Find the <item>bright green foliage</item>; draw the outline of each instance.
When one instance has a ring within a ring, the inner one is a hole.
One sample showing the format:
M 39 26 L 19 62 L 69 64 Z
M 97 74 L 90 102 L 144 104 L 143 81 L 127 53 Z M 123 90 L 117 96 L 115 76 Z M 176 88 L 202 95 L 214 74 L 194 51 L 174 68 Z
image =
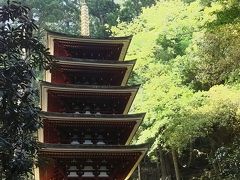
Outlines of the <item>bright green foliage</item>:
M 167 103 L 173 103 L 173 109 L 178 109 L 177 106 L 181 107 L 181 104 L 178 105 L 174 102 L 176 97 L 181 97 L 186 94 L 186 95 L 192 92 L 180 85 L 181 81 L 178 74 L 173 73 L 169 65 L 164 63 L 178 56 L 183 54 L 192 34 L 194 30 L 198 30 L 209 18 L 203 19 L 199 24 L 199 20 L 203 13 L 202 8 L 198 3 L 194 3 L 189 6 L 179 1 L 175 2 L 168 2 L 158 3 L 154 7 L 143 10 L 143 14 L 136 19 L 131 24 L 121 23 L 113 32 L 118 32 L 119 36 L 133 34 L 134 36 L 133 42 L 129 50 L 128 59 L 137 58 L 138 60 L 135 68 L 135 72 L 138 77 L 138 81 L 145 82 L 142 89 L 138 95 L 136 101 L 134 108 L 140 111 L 147 109 L 147 117 L 143 126 L 144 128 L 146 122 L 146 128 L 140 137 L 140 141 L 144 141 L 144 139 L 148 139 L 147 133 L 151 134 L 154 139 L 159 132 L 159 128 L 168 122 L 168 116 L 173 115 L 177 115 L 174 111 L 165 108 L 171 105 Z M 173 38 L 177 36 L 182 39 L 186 38 L 185 43 L 184 40 L 177 41 Z M 179 95 L 173 96 L 173 92 L 180 93 Z M 183 45 L 182 48 L 178 46 L 180 41 Z M 179 51 L 175 48 L 179 48 Z
M 191 139 L 208 136 L 212 138 L 219 143 L 226 143 L 231 142 L 231 139 L 227 138 L 226 139 L 227 135 L 232 133 L 238 128 L 240 118 L 239 114 L 240 106 L 239 101 L 240 103 L 239 89 L 232 88 L 224 86 L 215 86 L 208 91 L 195 93 L 192 97 L 188 97 L 188 104 L 181 105 L 180 110 L 184 113 L 181 113 L 177 120 L 172 124 L 168 125 L 167 129 L 174 129 L 174 131 L 169 133 L 166 140 L 170 146 L 182 147 L 186 147 L 188 143 Z M 220 129 L 224 128 L 228 129 L 222 135 Z M 184 98 L 179 102 L 184 103 Z
M 239 138 L 240 105 L 239 72 L 239 58 L 240 36 L 238 18 L 233 15 L 237 12 L 232 12 L 232 16 L 227 17 L 228 9 L 238 8 L 234 1 L 228 3 L 224 2 L 195 1 L 186 3 L 177 0 L 157 2 L 155 6 L 143 9 L 143 13 L 130 23 L 121 23 L 116 27 L 112 28 L 114 35 L 122 36 L 133 34 L 134 38 L 127 57 L 129 59 L 137 58 L 137 63 L 134 70 L 134 76 L 129 83 L 141 83 L 142 86 L 133 105 L 132 112 L 148 112 L 134 142 L 139 143 L 149 142 L 151 146 L 149 156 L 157 159 L 156 153 L 161 146 L 167 151 L 174 149 L 178 151 L 180 168 L 186 174 L 190 172 L 189 167 L 199 167 L 199 160 L 204 162 L 197 174 L 191 176 L 213 179 L 239 177 L 236 166 L 240 161 L 238 152 L 236 148 L 239 143 L 234 139 Z M 222 155 L 221 146 L 228 150 L 227 161 Z M 228 166 L 235 168 L 231 170 Z
M 216 12 L 217 18 L 215 22 L 210 23 L 210 26 L 218 26 L 230 24 L 234 24 L 239 23 L 240 19 L 239 16 L 240 10 L 239 1 L 237 0 L 231 0 L 227 1 L 221 0 L 220 1 L 223 6 L 224 7 L 220 10 Z
M 164 62 L 183 54 L 186 47 L 187 47 L 192 36 L 192 33 L 199 30 L 205 23 L 213 19 L 213 17 L 209 15 L 213 12 L 210 10 L 202 11 L 203 9 L 199 3 L 193 3 L 189 6 L 179 1 L 175 2 L 174 1 L 168 2 L 157 3 L 157 5 L 151 8 L 144 9 L 143 14 L 136 19 L 130 24 L 126 23 L 122 23 L 117 26 L 117 29 L 113 28 L 113 33 L 117 34 L 120 36 L 133 34 L 134 36 L 132 46 L 130 46 L 128 57 L 129 59 L 136 58 L 138 59 L 136 68 L 136 72 L 137 71 L 145 70 L 143 68 L 144 64 L 147 65 L 152 61 L 156 62 L 156 60 Z M 146 73 L 139 72 L 138 74 L 143 74 L 140 76 L 145 76 Z M 182 47 L 178 47 L 180 43 Z M 203 14 L 205 15 L 203 19 Z

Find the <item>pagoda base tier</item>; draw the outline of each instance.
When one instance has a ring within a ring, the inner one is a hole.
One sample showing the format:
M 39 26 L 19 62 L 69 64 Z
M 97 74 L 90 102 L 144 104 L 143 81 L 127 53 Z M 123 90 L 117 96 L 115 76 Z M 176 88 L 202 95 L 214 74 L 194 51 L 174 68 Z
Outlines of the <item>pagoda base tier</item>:
M 112 146 L 106 145 L 102 146 L 78 145 L 56 144 L 42 144 L 39 154 L 42 160 L 40 173 L 40 179 L 43 180 L 77 179 L 99 179 L 120 180 L 124 180 L 129 178 L 138 164 L 146 153 L 147 149 L 146 145 L 119 146 Z

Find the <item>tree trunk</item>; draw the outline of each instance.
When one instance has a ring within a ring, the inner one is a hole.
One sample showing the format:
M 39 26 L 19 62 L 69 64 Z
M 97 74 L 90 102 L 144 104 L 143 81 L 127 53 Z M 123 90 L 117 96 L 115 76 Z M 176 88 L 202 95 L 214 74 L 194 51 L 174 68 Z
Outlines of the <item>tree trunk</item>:
M 216 144 L 217 144 L 215 140 L 211 138 L 209 139 L 210 141 L 211 150 L 209 154 L 209 155 L 211 158 L 214 157 L 214 153 L 216 152 Z M 211 163 L 214 171 L 215 176 L 219 179 L 221 179 L 220 175 L 218 174 L 220 174 L 220 170 L 218 165 L 218 161 L 214 162 Z
M 138 180 L 141 180 L 141 165 L 139 163 L 138 168 Z
M 180 173 L 178 165 L 177 154 L 175 150 L 172 150 L 172 155 L 174 167 L 175 170 L 176 180 L 180 180 Z
M 160 146 L 158 150 L 159 154 L 158 157 L 159 157 L 161 172 L 161 179 L 165 180 L 167 178 L 167 174 L 165 160 L 164 156 L 163 151 Z
M 189 159 L 187 167 L 190 167 L 191 165 L 192 160 L 193 156 L 193 149 L 192 140 L 190 140 L 190 147 L 189 152 L 190 150 L 189 155 Z

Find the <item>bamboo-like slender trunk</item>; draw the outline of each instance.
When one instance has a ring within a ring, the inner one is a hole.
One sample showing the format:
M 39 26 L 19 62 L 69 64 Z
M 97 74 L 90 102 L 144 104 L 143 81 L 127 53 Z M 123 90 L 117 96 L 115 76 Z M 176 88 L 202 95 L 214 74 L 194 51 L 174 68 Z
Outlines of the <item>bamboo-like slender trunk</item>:
M 189 152 L 190 150 L 189 155 L 188 165 L 186 166 L 190 167 L 191 165 L 191 164 L 193 157 L 193 149 L 192 140 L 190 140 L 190 147 Z
M 163 151 L 161 148 L 161 147 L 158 149 L 159 153 L 160 166 L 161 170 L 161 179 L 165 180 L 167 177 L 166 164 L 165 163 Z
M 172 155 L 174 167 L 175 170 L 176 180 L 180 180 L 180 173 L 178 164 L 177 155 L 176 151 L 174 150 L 172 150 Z
M 138 168 L 138 180 L 141 180 L 141 165 L 139 163 Z

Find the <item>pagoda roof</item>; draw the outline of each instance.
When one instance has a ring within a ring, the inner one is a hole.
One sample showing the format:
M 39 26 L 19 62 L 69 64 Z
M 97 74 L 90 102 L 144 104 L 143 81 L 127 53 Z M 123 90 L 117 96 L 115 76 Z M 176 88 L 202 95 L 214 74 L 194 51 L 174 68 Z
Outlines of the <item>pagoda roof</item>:
M 63 33 L 47 29 L 46 30 L 47 34 L 52 35 L 64 37 L 73 38 L 91 39 L 96 40 L 131 40 L 133 36 L 132 35 L 128 36 L 111 37 L 98 38 L 89 36 L 85 36 L 70 34 Z
M 130 120 L 136 120 L 144 118 L 144 117 L 146 113 L 130 114 L 84 114 L 68 113 L 50 112 L 45 111 L 41 111 L 40 114 L 41 117 L 51 118 L 52 119 L 67 118 L 84 119 L 86 120 L 87 119 L 89 120 L 99 118 L 97 119 L 113 120 L 111 119 L 118 120 L 123 120 L 121 119 Z
M 100 60 L 84 59 L 71 58 L 65 57 L 66 58 L 60 57 L 54 57 L 53 55 L 53 59 L 54 59 L 56 64 L 56 68 L 53 68 L 53 72 L 56 69 L 61 69 L 64 71 L 78 71 L 82 73 L 84 72 L 86 73 L 89 69 L 89 72 L 93 74 L 102 73 L 109 73 L 113 75 L 109 75 L 107 76 L 114 77 L 115 81 L 114 80 L 115 84 L 113 85 L 119 85 L 124 86 L 126 85 L 132 70 L 135 64 L 136 60 L 126 61 L 122 62 L 118 61 Z
M 94 126 L 100 126 L 103 124 L 112 124 L 118 127 L 119 123 L 124 124 L 132 124 L 134 121 L 134 127 L 130 126 L 131 128 L 130 132 L 126 131 L 123 142 L 127 145 L 131 142 L 135 134 L 143 120 L 145 113 L 135 114 L 123 115 L 101 114 L 103 115 L 93 114 L 86 114 L 66 113 L 46 112 L 42 111 L 40 114 L 40 117 L 54 124 L 65 124 L 63 125 L 70 124 L 86 124 Z
M 148 150 L 149 145 L 147 144 L 128 145 L 93 145 L 69 144 L 57 144 L 41 143 L 40 146 L 41 149 L 39 150 L 42 152 L 55 152 L 53 153 L 60 152 L 64 152 L 68 153 L 75 152 L 75 153 L 82 152 L 103 152 L 103 153 L 107 151 L 116 152 L 140 152 L 138 151 L 146 152 L 146 150 Z
M 125 169 L 124 176 L 125 180 L 129 179 L 132 174 L 146 153 L 148 149 L 148 144 L 121 146 L 123 145 L 82 145 L 60 144 L 49 144 L 43 143 L 45 144 L 40 144 L 40 148 L 39 152 L 40 156 L 44 157 L 57 159 L 82 158 L 104 158 L 113 159 L 117 162 L 119 158 L 127 157 L 132 159 L 134 163 L 127 168 L 129 169 Z
M 64 41 L 70 43 L 84 43 L 84 46 L 89 46 L 97 48 L 100 48 L 107 45 L 122 45 L 118 47 L 118 48 L 122 47 L 120 51 L 117 51 L 116 50 L 118 59 L 114 59 L 117 60 L 123 61 L 125 57 L 129 46 L 132 39 L 132 36 L 118 37 L 98 38 L 97 38 L 82 36 L 71 35 L 53 31 L 47 30 L 47 32 L 48 46 L 52 55 L 54 54 L 54 50 L 53 41 L 55 40 Z
M 66 84 L 55 84 L 44 81 L 41 81 L 41 86 L 44 88 L 46 88 L 58 91 L 62 91 L 62 90 L 66 91 L 83 92 L 98 92 L 100 91 L 104 93 L 105 92 L 114 92 L 118 93 L 125 92 L 137 92 L 140 86 L 141 85 L 125 86 L 107 86 L 89 85 L 84 85 Z

